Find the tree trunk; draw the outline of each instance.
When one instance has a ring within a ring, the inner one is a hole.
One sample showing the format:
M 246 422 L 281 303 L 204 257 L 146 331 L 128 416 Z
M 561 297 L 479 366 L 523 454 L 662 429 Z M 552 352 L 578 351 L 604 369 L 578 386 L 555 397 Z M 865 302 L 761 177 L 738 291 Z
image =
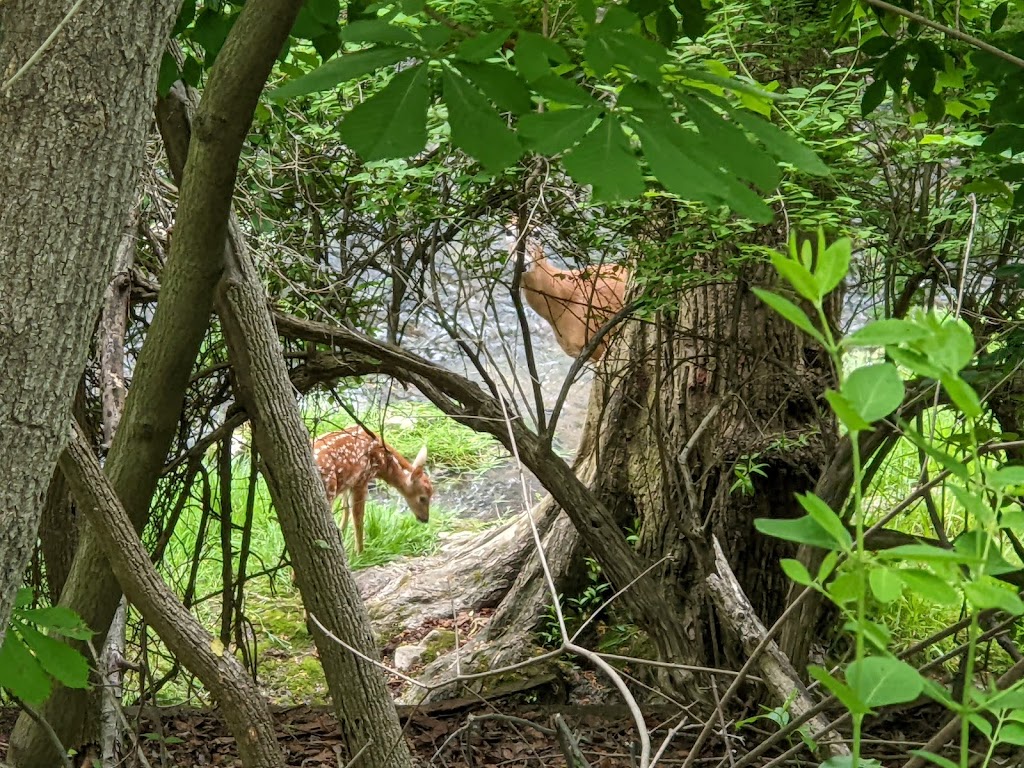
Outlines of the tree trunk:
M 624 357 L 606 368 L 612 377 L 607 396 L 591 402 L 590 418 L 598 421 L 596 489 L 621 516 L 639 520 L 638 550 L 649 560 L 666 560 L 661 575 L 680 597 L 675 616 L 692 639 L 683 656 L 673 661 L 697 665 L 735 666 L 744 660 L 737 638 L 716 637 L 718 626 L 704 590 L 705 577 L 713 571 L 709 534 L 717 536 L 741 586 L 761 620 L 769 626 L 783 611 L 789 584 L 779 566 L 779 559 L 794 554 L 792 545 L 757 534 L 752 524 L 756 517 L 793 517 L 802 514 L 793 494 L 812 489 L 835 445 L 836 427 L 817 399 L 832 377 L 828 361 L 812 342 L 762 304 L 749 290 L 749 285 L 766 282 L 766 272 L 755 269 L 752 274 L 691 289 L 682 294 L 675 315 L 665 313 L 653 324 L 632 324 L 617 348 Z M 725 247 L 702 266 L 713 274 L 733 254 Z M 737 467 L 751 482 L 737 487 Z M 761 231 L 761 237 L 771 242 L 777 233 Z
M 239 157 L 260 92 L 298 11 L 299 0 L 249 0 L 233 26 L 209 76 L 183 180 L 171 252 L 163 272 L 160 300 L 134 373 L 122 420 L 104 469 L 138 532 L 148 520 L 149 506 L 179 419 L 188 379 L 208 325 L 214 290 L 223 269 L 223 246 Z M 94 533 L 87 528 L 60 603 L 76 611 L 96 633 L 94 641 L 102 644 L 122 593 Z M 66 746 L 76 746 L 87 738 L 87 717 L 93 715 L 83 691 L 57 687 L 41 711 Z M 12 732 L 10 754 L 18 768 L 47 768 L 54 763 L 51 740 L 32 719 L 23 714 Z M 145 109 L 132 137 L 141 144 L 155 88 L 155 70 L 140 95 Z M 164 50 L 168 30 L 165 24 L 161 37 L 146 40 L 145 53 L 156 58 Z M 114 11 L 141 24 L 144 17 L 118 5 Z M 103 61 L 125 61 L 120 48 L 104 54 Z M 124 217 L 115 223 L 110 252 L 121 232 Z M 121 19 L 106 25 L 120 30 Z
M 329 630 L 369 659 L 378 657 L 366 609 L 345 562 L 341 538 L 323 490 L 323 483 L 312 459 L 309 436 L 294 397 L 279 339 L 268 306 L 264 288 L 245 248 L 243 235 L 232 215 L 227 245 L 228 265 L 217 292 L 216 305 L 233 368 L 235 394 L 250 416 L 256 448 L 264 461 L 263 469 L 305 605 Z M 382 672 L 319 631 L 313 632 L 333 704 L 351 758 L 360 753 L 368 764 L 382 768 L 408 768 L 412 761 Z M 159 103 L 158 118 L 173 173 L 177 176 L 190 139 L 189 96 L 178 86 Z
M 61 459 L 61 465 L 79 503 L 96 529 L 114 570 L 128 597 L 184 666 L 194 672 L 217 702 L 228 727 L 235 738 L 243 765 L 247 768 L 282 768 L 285 762 L 277 740 L 274 723 L 261 693 L 234 656 L 217 647 L 213 637 L 184 607 L 156 571 L 127 514 L 91 452 L 82 432 L 76 425 L 77 434 Z
M 0 101 L 0 149 L 5 160 L 0 168 L 0 276 L 0 369 L 11 373 L 0 384 L 0 459 L 6 474 L 0 489 L 0 642 L 4 636 L 14 595 L 36 539 L 44 495 L 68 436 L 72 397 L 85 363 L 91 331 L 141 168 L 145 131 L 161 53 L 177 10 L 177 0 L 159 0 L 142 8 L 117 0 L 75 13 L 61 29 L 66 5 L 12 0 L 0 5 Z M 53 32 L 49 47 L 40 48 Z

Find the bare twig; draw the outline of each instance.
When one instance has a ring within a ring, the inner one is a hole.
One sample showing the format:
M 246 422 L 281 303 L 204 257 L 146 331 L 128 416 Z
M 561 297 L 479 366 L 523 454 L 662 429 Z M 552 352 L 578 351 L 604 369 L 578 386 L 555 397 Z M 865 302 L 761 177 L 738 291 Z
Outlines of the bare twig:
M 879 9 L 904 17 L 922 25 L 939 31 L 950 37 L 960 40 L 1024 69 L 1024 60 L 966 33 L 927 18 L 921 15 L 881 0 L 865 0 L 866 3 Z

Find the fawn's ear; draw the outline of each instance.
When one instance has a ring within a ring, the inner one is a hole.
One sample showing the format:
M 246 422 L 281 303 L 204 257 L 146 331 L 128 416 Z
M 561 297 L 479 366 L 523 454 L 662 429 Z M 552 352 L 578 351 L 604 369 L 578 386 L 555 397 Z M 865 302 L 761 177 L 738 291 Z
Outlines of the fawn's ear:
M 421 449 L 412 463 L 412 467 L 414 470 L 422 468 L 425 464 L 427 457 L 427 447 L 425 444 Z

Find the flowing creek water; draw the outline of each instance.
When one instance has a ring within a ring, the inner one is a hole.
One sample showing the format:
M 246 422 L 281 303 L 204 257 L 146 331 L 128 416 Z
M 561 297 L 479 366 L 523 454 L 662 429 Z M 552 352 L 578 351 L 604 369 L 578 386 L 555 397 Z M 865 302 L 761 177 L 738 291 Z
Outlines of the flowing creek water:
M 467 268 L 459 269 L 459 262 L 479 256 L 472 247 L 454 244 L 438 259 L 441 263 L 424 289 L 428 305 L 417 305 L 415 296 L 403 303 L 403 309 L 415 311 L 415 325 L 406 326 L 401 341 L 402 347 L 482 385 L 484 379 L 446 328 L 456 328 L 485 361 L 485 370 L 531 426 L 536 410 L 527 355 L 517 310 L 509 291 L 513 272 L 511 264 L 506 264 L 499 274 L 466 277 Z M 504 450 L 498 463 L 486 471 L 450 477 L 434 470 L 436 505 L 463 517 L 494 520 L 521 512 L 525 503 L 518 465 Z M 548 417 L 574 361 L 563 352 L 546 322 L 524 304 L 532 355 Z M 556 451 L 569 460 L 575 453 L 586 415 L 592 372 L 585 367 L 572 385 L 558 418 L 554 443 Z M 389 401 L 427 401 L 419 392 L 393 384 L 385 376 L 369 379 L 353 399 L 357 409 Z M 386 337 L 386 302 L 378 294 L 375 306 L 380 307 L 373 319 L 378 338 Z M 532 506 L 543 494 L 543 489 L 531 473 L 524 469 L 526 492 Z M 370 279 L 365 284 L 381 286 L 386 281 Z M 557 263 L 558 257 L 548 254 Z

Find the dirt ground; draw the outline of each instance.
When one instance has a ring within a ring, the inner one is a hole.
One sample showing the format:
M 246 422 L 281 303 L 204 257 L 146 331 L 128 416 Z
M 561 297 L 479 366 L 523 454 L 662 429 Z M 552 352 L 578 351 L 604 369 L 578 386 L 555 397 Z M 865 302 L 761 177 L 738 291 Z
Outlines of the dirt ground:
M 399 707 L 408 743 L 419 765 L 446 768 L 500 767 L 505 768 L 559 768 L 568 764 L 554 733 L 555 715 L 560 715 L 579 742 L 580 751 L 591 768 L 627 768 L 637 765 L 636 730 L 624 707 L 604 705 L 542 705 L 501 701 L 489 703 L 458 699 L 420 710 Z M 240 766 L 234 742 L 216 713 L 180 707 L 129 712 L 142 750 L 150 765 L 177 768 L 200 766 Z M 328 708 L 303 706 L 273 710 L 287 766 L 316 768 L 347 765 L 335 719 Z M 865 735 L 866 751 L 886 768 L 901 766 L 911 749 L 919 748 L 937 713 L 923 710 L 903 713 L 898 721 L 875 722 Z M 734 727 L 709 741 L 694 766 L 717 766 L 726 755 L 727 743 L 734 761 L 764 738 L 768 732 L 752 725 L 737 731 Z M 700 722 L 681 730 L 657 764 L 663 766 L 681 766 L 687 757 Z M 651 737 L 655 749 L 678 720 L 668 708 L 644 712 L 649 724 L 659 724 Z M 0 710 L 0 760 L 6 754 L 7 738 L 17 713 L 13 710 Z M 818 765 L 805 751 L 787 766 Z M 79 756 L 74 765 L 96 767 L 87 754 Z M 755 762 L 763 767 L 778 751 Z M 144 765 L 137 759 L 128 759 L 126 766 Z

